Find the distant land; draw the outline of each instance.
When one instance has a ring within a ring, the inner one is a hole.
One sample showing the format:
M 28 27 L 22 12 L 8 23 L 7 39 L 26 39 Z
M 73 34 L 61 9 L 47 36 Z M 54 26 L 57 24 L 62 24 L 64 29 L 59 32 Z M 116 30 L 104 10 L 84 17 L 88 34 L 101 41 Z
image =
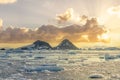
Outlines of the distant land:
M 53 47 L 48 43 L 44 41 L 36 40 L 38 41 L 33 42 L 33 44 L 26 46 L 18 48 L 18 49 L 27 50 L 32 50 L 30 49 L 34 50 L 36 49 L 39 50 L 45 49 L 48 50 L 52 49 L 55 50 L 63 50 L 68 49 L 75 50 L 80 49 L 76 47 L 72 42 L 67 39 L 64 39 L 62 42 L 55 47 Z
M 120 50 L 120 48 L 116 47 L 92 47 L 80 48 L 75 46 L 70 40 L 66 39 L 64 39 L 64 40 L 60 42 L 57 46 L 53 47 L 47 42 L 39 40 L 36 41 L 29 45 L 16 48 L 14 49 L 17 50 L 98 50 L 96 51 L 105 50 Z M 0 48 L 0 50 L 6 50 L 6 48 Z M 11 49 L 13 49 L 12 47 Z

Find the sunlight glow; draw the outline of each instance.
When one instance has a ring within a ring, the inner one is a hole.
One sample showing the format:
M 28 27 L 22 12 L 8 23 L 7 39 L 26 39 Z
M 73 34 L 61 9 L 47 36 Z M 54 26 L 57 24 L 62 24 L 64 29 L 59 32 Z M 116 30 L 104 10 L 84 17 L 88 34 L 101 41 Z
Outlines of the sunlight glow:
M 1 18 L 0 21 L 0 28 L 3 24 L 3 22 Z
M 101 39 L 106 40 L 108 40 L 110 38 L 108 34 L 102 34 Z
M 111 15 L 115 15 L 116 14 L 120 16 L 120 6 L 115 6 L 113 7 L 112 7 L 108 9 L 108 13 Z
M 110 35 L 107 33 L 103 33 L 105 34 L 99 35 L 97 36 L 100 41 L 103 41 L 107 43 L 110 42 Z
M 97 18 L 97 20 L 100 25 L 104 25 L 105 23 L 105 19 L 101 17 Z
M 89 35 L 82 35 L 82 38 L 88 41 L 89 41 L 88 36 Z

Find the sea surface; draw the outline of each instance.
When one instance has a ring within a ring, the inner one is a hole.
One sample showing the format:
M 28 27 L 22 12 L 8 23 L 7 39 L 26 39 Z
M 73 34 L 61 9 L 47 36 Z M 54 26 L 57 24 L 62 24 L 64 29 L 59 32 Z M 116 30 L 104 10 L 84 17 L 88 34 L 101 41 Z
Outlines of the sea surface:
M 118 50 L 105 51 L 81 50 L 14 50 L 10 51 L 6 50 L 1 50 L 0 53 L 0 80 L 120 80 L 120 51 Z

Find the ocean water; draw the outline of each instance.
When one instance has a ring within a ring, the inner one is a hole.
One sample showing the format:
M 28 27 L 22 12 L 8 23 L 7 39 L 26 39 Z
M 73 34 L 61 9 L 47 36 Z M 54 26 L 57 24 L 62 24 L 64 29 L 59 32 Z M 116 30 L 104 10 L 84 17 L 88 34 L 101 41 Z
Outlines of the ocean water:
M 31 51 L 33 50 L 28 51 L 24 50 L 25 51 L 0 51 L 0 80 L 98 80 L 120 80 L 120 51 L 100 51 L 76 50 L 37 50 Z

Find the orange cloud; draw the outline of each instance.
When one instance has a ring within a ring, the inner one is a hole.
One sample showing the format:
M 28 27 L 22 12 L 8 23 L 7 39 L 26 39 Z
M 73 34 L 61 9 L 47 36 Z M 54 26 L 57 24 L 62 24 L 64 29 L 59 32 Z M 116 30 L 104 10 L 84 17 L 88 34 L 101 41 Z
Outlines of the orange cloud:
M 0 31 L 2 28 L 3 24 L 3 20 L 1 18 L 0 20 Z
M 105 43 L 110 41 L 110 39 L 108 31 L 104 26 L 99 25 L 96 18 L 86 19 L 86 24 L 84 25 L 77 25 L 73 24 L 75 25 L 66 26 L 62 28 L 59 28 L 55 26 L 51 25 L 44 25 L 35 30 L 33 30 L 26 28 L 14 28 L 8 27 L 7 29 L 0 32 L 0 42 L 9 42 L 7 43 L 14 42 L 32 42 L 36 40 L 41 40 L 46 41 L 51 43 L 55 43 L 59 42 L 64 39 L 68 39 L 74 42 L 103 42 Z
M 57 19 L 59 22 L 59 23 L 63 22 L 68 21 L 72 18 L 73 14 L 73 10 L 74 9 L 70 8 L 66 10 L 65 13 L 64 13 L 57 15 Z
M 75 12 L 73 8 L 68 8 L 65 12 L 56 16 L 56 19 L 60 25 L 61 24 L 67 23 L 70 24 L 68 23 L 75 24 L 84 25 L 88 19 L 88 16 L 84 15 L 80 16 L 79 14 Z
M 4 20 L 0 19 L 0 28 L 3 24 L 3 21 Z
M 6 4 L 10 3 L 14 3 L 18 0 L 0 0 L 0 4 Z
M 13 42 L 32 42 L 36 40 L 41 40 L 53 43 L 59 42 L 64 39 L 68 39 L 74 42 L 108 42 L 110 41 L 110 37 L 108 31 L 104 26 L 105 25 L 100 25 L 98 22 L 97 18 L 90 18 L 87 16 L 85 15 L 81 16 L 77 15 L 76 17 L 72 8 L 69 9 L 64 13 L 57 16 L 57 20 L 62 24 L 61 22 L 68 22 L 74 20 L 77 22 L 78 20 L 78 24 L 74 23 L 76 22 L 71 23 L 75 25 L 64 26 L 63 28 L 58 28 L 58 26 L 48 25 L 44 25 L 34 30 L 33 30 L 26 28 L 15 28 L 9 27 L 4 30 L 3 29 L 0 33 L 0 41 L 1 43 L 8 42 L 8 43 Z M 2 20 L 0 20 L 0 26 L 2 26 Z

